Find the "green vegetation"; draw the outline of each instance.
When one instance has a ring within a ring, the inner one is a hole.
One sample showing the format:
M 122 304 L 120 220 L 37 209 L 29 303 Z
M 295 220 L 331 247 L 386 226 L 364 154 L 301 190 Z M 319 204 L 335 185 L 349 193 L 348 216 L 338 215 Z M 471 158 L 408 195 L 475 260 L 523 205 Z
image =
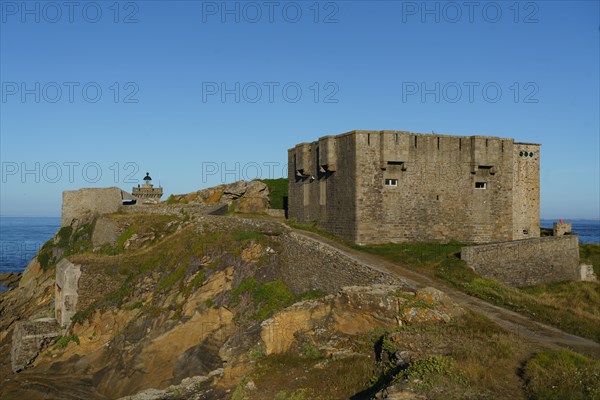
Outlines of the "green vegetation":
M 80 341 L 77 335 L 71 334 L 72 335 L 62 336 L 57 340 L 56 347 L 59 349 L 65 349 L 68 345 L 71 342 L 75 342 L 78 346 L 80 343 Z
M 111 281 L 117 285 L 117 289 L 103 296 L 85 309 L 78 312 L 74 317 L 74 322 L 81 322 L 90 317 L 96 310 L 111 307 L 119 307 L 129 302 L 135 304 L 134 289 L 144 277 L 155 274 L 160 278 L 154 290 L 160 299 L 163 294 L 177 289 L 187 297 L 205 282 L 207 269 L 214 269 L 220 265 L 220 256 L 226 252 L 237 256 L 246 244 L 253 242 L 267 243 L 270 238 L 257 231 L 225 231 L 207 232 L 198 236 L 195 225 L 190 225 L 160 240 L 159 235 L 163 232 L 175 231 L 177 224 L 170 224 L 171 221 L 176 221 L 178 217 L 158 215 L 113 215 L 117 224 L 127 226 L 120 238 L 121 244 L 134 233 L 155 231 L 157 237 L 151 251 L 146 248 L 131 248 L 116 257 L 89 252 L 73 255 L 71 261 L 84 264 L 93 271 L 111 276 Z M 240 294 L 245 291 L 251 292 L 256 306 L 255 318 L 262 318 L 272 314 L 275 309 L 287 305 L 290 298 L 294 298 L 282 282 L 272 282 L 267 284 L 237 288 Z M 140 308 L 142 313 L 162 313 L 161 308 L 149 303 Z M 212 261 L 207 265 L 202 265 L 198 271 L 198 261 L 207 257 Z M 311 292 L 311 297 L 318 294 Z
M 60 228 L 54 238 L 46 242 L 41 248 L 37 256 L 38 261 L 41 267 L 44 271 L 55 266 L 61 257 L 83 252 L 90 251 L 92 246 L 91 241 L 91 236 L 93 229 L 93 223 L 81 225 L 75 232 L 71 226 Z
M 250 277 L 244 279 L 239 286 L 233 289 L 230 293 L 230 302 L 235 306 L 239 304 L 242 296 L 246 293 L 250 296 L 256 309 L 251 318 L 257 320 L 263 320 L 269 318 L 276 311 L 284 308 L 294 303 L 296 298 L 282 281 L 278 279 L 277 280 L 261 284 L 257 282 L 254 278 Z
M 254 311 L 249 314 L 249 318 L 260 321 L 271 317 L 274 313 L 299 301 L 309 299 L 315 299 L 325 296 L 324 292 L 318 289 L 310 290 L 299 295 L 295 296 L 283 282 L 279 279 L 264 283 L 259 283 L 254 277 L 247 277 L 241 281 L 241 283 L 230 291 L 230 303 L 234 308 L 242 302 L 242 298 L 247 298 L 252 300 L 252 306 Z
M 536 350 L 535 345 L 514 334 L 506 332 L 488 319 L 478 314 L 468 313 L 463 317 L 448 323 L 405 325 L 395 330 L 376 329 L 368 333 L 352 336 L 351 343 L 352 355 L 338 359 L 323 356 L 311 338 L 303 339 L 288 352 L 259 358 L 255 368 L 246 376 L 256 383 L 257 391 L 240 390 L 246 399 L 287 398 L 297 391 L 311 393 L 313 398 L 334 399 L 348 398 L 361 399 L 373 398 L 376 393 L 390 385 L 396 383 L 429 399 L 524 399 L 524 383 L 518 372 Z
M 288 197 L 288 185 L 287 178 L 280 178 L 278 179 L 265 179 L 260 181 L 264 183 L 268 186 L 269 192 L 270 208 L 275 209 L 284 209 L 284 197 Z
M 165 199 L 165 204 L 169 205 L 178 204 L 179 202 L 173 194 L 171 194 L 167 199 L 166 201 Z
M 531 399 L 554 399 L 558 400 L 567 399 L 577 400 L 582 399 L 600 399 L 600 360 L 593 360 L 567 350 L 548 350 L 537 354 L 532 359 L 528 361 L 524 369 L 524 374 L 528 394 Z
M 319 234 L 319 235 L 339 242 L 344 244 L 351 245 L 343 239 L 327 231 L 322 230 L 318 227 L 316 222 L 308 223 L 299 223 L 293 220 L 286 220 L 285 223 L 292 228 L 296 229 L 303 230 Z
M 311 343 L 302 343 L 301 348 L 302 354 L 307 357 L 315 360 L 323 358 L 323 356 L 321 352 L 318 347 Z
M 431 355 L 416 361 L 409 365 L 409 367 L 399 373 L 395 378 L 396 380 L 405 379 L 416 384 L 414 386 L 424 389 L 431 389 L 435 386 L 440 385 L 443 381 L 448 380 L 458 384 L 462 384 L 467 385 L 466 380 L 458 368 L 456 362 L 450 357 L 439 355 Z
M 460 260 L 457 254 L 463 244 L 456 242 L 445 244 L 424 243 L 404 244 L 391 244 L 368 246 L 352 246 L 357 249 L 382 256 L 400 264 L 412 267 L 428 275 L 438 277 L 471 295 L 488 301 L 493 304 L 514 310 L 538 321 L 553 325 L 568 332 L 595 340 L 600 342 L 600 287 L 597 283 L 579 282 L 566 282 L 543 285 L 527 288 L 514 288 L 497 281 L 480 277 Z M 592 245 L 587 256 L 593 259 L 596 254 Z
M 600 279 L 600 244 L 579 244 L 580 252 L 580 259 L 582 263 L 590 264 L 593 265 L 594 271 L 597 277 Z

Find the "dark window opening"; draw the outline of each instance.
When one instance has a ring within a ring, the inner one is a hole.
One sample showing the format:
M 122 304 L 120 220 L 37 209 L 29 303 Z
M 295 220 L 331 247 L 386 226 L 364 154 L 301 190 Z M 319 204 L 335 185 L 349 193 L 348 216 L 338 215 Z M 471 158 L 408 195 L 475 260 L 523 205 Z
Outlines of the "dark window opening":
M 437 141 L 437 148 L 439 151 L 440 147 L 440 139 L 438 136 Z
M 122 205 L 135 205 L 137 202 L 137 200 L 133 199 L 123 199 L 122 201 Z
M 478 189 L 486 189 L 487 187 L 487 183 L 485 182 L 475 182 L 475 188 Z
M 371 143 L 370 139 L 371 137 L 371 135 L 369 133 L 367 138 L 368 140 L 368 145 L 372 144 Z
M 414 142 L 414 146 L 416 149 L 417 145 L 417 138 L 415 135 Z
M 459 151 L 463 150 L 462 149 L 462 140 L 463 139 L 459 138 Z
M 395 142 L 398 143 L 398 133 L 396 133 L 394 134 L 395 140 Z
M 385 185 L 388 186 L 396 187 L 398 184 L 398 180 L 396 179 L 385 179 Z
M 524 229 L 523 232 L 524 235 L 528 235 L 529 233 L 530 232 L 526 229 Z
M 396 161 L 388 161 L 387 164 L 390 165 L 402 165 L 403 163 L 404 162 Z

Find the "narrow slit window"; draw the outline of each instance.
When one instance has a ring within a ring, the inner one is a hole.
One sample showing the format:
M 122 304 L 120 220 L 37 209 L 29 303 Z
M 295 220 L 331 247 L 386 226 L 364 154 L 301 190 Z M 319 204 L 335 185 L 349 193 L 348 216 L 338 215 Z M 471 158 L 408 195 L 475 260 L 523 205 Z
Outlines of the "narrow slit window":
M 485 182 L 475 182 L 475 188 L 478 189 L 487 189 L 487 183 Z
M 396 187 L 398 184 L 398 180 L 396 179 L 385 179 L 385 186 Z

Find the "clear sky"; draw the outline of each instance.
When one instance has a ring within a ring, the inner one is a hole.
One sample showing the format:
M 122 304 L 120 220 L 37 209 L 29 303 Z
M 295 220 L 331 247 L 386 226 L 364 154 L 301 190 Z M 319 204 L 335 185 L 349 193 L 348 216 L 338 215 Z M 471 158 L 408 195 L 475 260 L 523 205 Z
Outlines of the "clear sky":
M 541 180 L 542 218 L 600 218 L 599 64 L 600 10 L 598 1 L 471 2 L 373 1 L 301 2 L 103 1 L 54 2 L 1 0 L 0 43 L 0 142 L 1 172 L 0 215 L 59 216 L 62 190 L 115 185 L 128 190 L 148 172 L 169 193 L 184 193 L 239 179 L 283 177 L 286 173 L 286 149 L 300 142 L 355 129 L 393 129 L 430 133 L 513 137 L 517 141 L 542 143 Z

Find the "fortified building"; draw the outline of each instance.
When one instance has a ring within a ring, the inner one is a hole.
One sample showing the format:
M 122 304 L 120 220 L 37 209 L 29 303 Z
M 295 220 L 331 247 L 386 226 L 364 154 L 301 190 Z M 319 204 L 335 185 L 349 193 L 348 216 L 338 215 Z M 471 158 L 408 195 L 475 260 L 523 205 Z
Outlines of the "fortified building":
M 480 136 L 452 136 L 433 134 L 419 134 L 402 131 L 375 131 L 357 130 L 334 136 L 326 136 L 310 143 L 301 143 L 288 150 L 289 217 L 304 223 L 316 221 L 319 227 L 359 244 L 429 241 L 446 242 L 453 239 L 468 243 L 485 243 L 509 241 L 540 237 L 540 144 L 514 142 L 511 138 Z

